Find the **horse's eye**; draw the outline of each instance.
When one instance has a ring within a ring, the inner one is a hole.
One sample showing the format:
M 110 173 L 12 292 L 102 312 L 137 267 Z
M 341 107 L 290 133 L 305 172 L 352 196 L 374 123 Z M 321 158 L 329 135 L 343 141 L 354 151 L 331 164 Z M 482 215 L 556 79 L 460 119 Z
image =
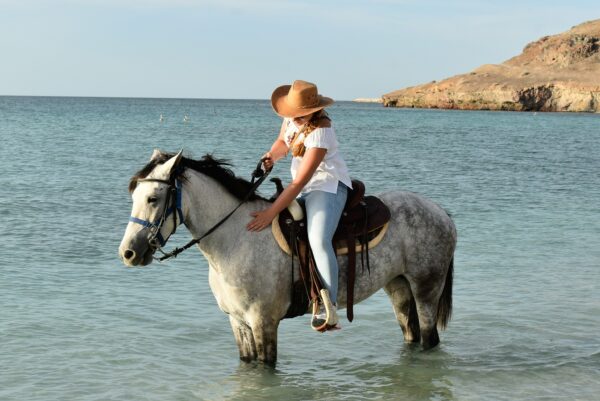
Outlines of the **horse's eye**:
M 154 196 L 151 196 L 150 198 L 149 196 L 147 200 L 149 204 L 153 204 L 157 202 L 158 198 Z

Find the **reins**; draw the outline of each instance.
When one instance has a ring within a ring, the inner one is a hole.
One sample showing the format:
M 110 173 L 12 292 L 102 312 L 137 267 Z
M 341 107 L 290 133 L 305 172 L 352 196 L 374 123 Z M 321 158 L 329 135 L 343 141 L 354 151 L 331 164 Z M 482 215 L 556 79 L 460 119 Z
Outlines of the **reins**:
M 252 173 L 252 177 L 251 181 L 252 187 L 246 195 L 235 208 L 224 217 L 199 238 L 193 239 L 182 247 L 177 247 L 169 253 L 162 252 L 160 247 L 156 248 L 164 254 L 159 258 L 153 258 L 161 262 L 174 256 L 175 257 L 184 251 L 197 244 L 203 239 L 212 233 L 226 221 L 230 217 L 234 214 L 236 210 L 250 198 L 254 192 L 262 183 L 266 179 L 270 172 L 270 170 L 264 170 L 260 167 L 265 160 L 264 158 L 259 161 L 256 168 Z

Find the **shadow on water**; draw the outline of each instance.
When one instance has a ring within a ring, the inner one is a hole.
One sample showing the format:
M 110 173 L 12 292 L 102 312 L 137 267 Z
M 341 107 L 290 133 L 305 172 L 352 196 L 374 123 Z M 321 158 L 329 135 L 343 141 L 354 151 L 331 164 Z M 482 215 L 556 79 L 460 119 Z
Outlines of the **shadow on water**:
M 324 362 L 314 361 L 304 361 L 296 365 L 287 362 L 274 369 L 258 364 L 241 363 L 230 376 L 219 383 L 215 383 L 214 388 L 204 393 L 211 393 L 210 400 L 260 400 L 283 399 L 290 400 L 325 399 L 345 399 L 426 400 L 454 400 L 453 384 L 450 378 L 449 362 L 453 356 L 441 349 L 423 352 L 418 345 L 404 345 L 395 357 L 387 357 L 385 361 L 362 361 L 355 357 L 345 357 Z

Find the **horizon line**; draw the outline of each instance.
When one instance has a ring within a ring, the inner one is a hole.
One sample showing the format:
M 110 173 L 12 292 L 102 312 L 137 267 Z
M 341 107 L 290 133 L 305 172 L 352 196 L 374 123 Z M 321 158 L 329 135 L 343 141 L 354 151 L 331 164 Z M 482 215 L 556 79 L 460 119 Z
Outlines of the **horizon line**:
M 160 97 L 138 96 L 105 96 L 83 95 L 10 95 L 0 94 L 0 98 L 4 97 L 41 98 L 76 98 L 99 99 L 152 99 L 157 100 L 157 99 L 180 100 L 238 100 L 261 101 L 269 101 L 269 98 L 262 99 L 258 98 L 212 98 L 210 97 L 206 98 L 184 97 Z M 344 99 L 336 100 L 334 99 L 335 102 L 354 102 L 355 100 Z M 354 99 L 371 99 L 368 97 L 358 97 Z

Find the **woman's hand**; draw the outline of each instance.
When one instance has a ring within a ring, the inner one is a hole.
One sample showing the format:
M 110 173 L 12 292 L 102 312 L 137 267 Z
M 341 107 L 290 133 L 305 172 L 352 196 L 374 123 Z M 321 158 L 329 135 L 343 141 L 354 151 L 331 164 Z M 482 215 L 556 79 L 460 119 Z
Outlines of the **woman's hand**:
M 266 153 L 261 157 L 261 160 L 263 160 L 263 166 L 266 171 L 270 171 L 273 167 L 274 163 L 273 157 L 270 151 Z
M 276 213 L 272 212 L 272 207 L 258 212 L 254 212 L 250 215 L 255 218 L 247 224 L 247 230 L 255 232 L 261 231 L 270 225 L 276 216 Z
M 247 230 L 252 231 L 260 231 L 270 225 L 277 214 L 291 203 L 301 191 L 313 175 L 319 165 L 326 155 L 327 149 L 323 148 L 309 148 L 306 152 L 299 168 L 295 179 L 290 183 L 269 208 L 258 212 L 250 213 L 254 218 L 247 226 Z

